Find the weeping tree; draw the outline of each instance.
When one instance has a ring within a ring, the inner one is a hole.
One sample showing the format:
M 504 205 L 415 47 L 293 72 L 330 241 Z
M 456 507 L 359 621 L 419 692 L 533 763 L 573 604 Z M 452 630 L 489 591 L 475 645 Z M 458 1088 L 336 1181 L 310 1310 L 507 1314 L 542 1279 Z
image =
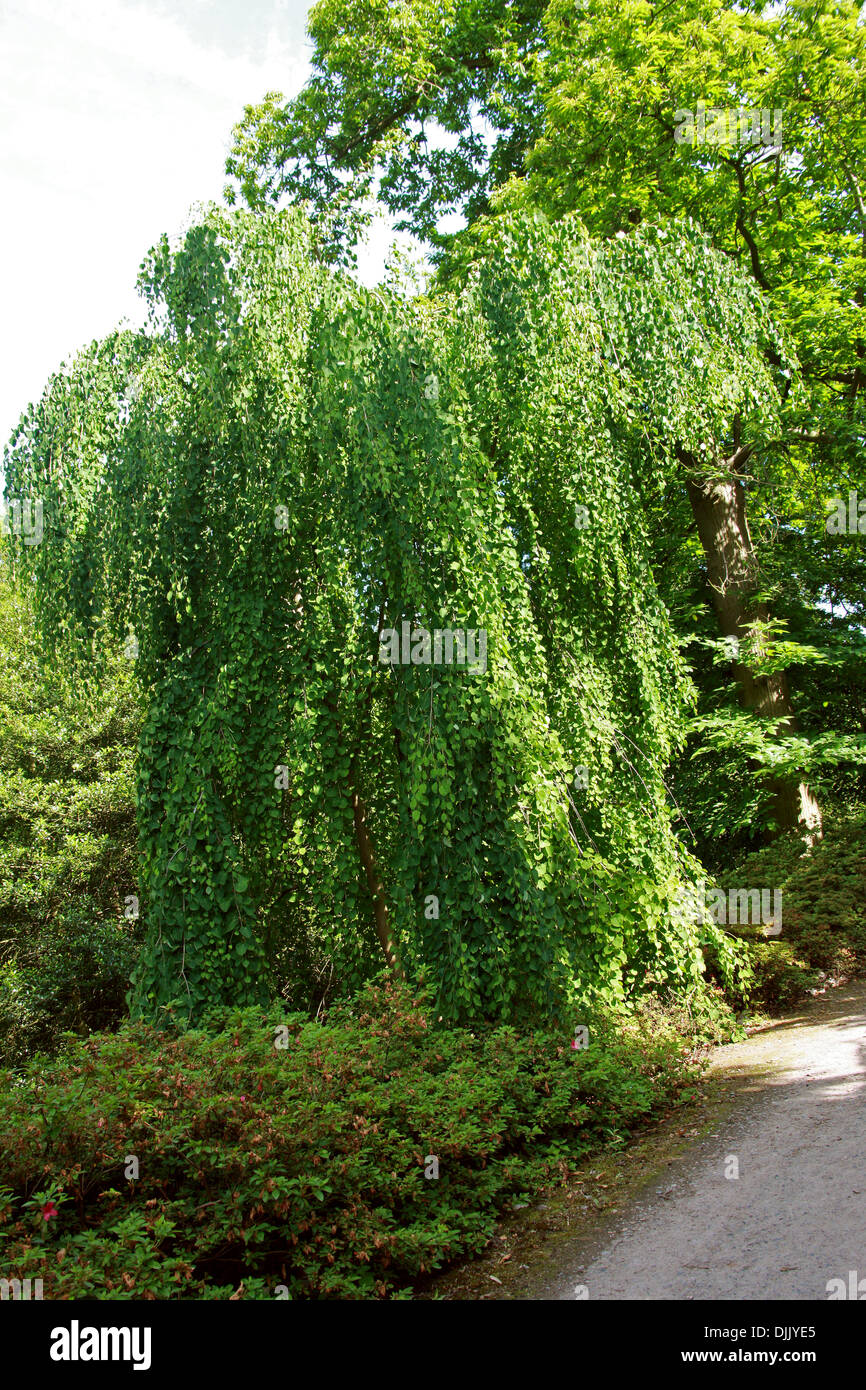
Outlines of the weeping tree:
M 705 591 L 723 639 L 737 638 L 742 656 L 730 672 L 749 715 L 737 721 L 774 771 L 760 780 L 772 811 L 758 816 L 765 834 L 794 829 L 820 835 L 822 814 L 804 778 L 818 765 L 818 741 L 796 736 L 795 707 L 780 653 L 758 635 L 787 619 L 824 647 L 838 626 L 856 646 L 862 570 L 842 546 L 825 544 L 826 499 L 863 487 L 866 374 L 866 149 L 863 112 L 866 36 L 860 0 L 745 0 L 664 0 L 663 4 L 562 0 L 455 0 L 451 3 L 320 0 L 309 12 L 312 76 L 289 102 L 274 92 L 244 110 L 227 163 L 227 196 L 257 208 L 301 197 L 331 226 L 334 255 L 350 256 L 372 192 L 400 226 L 429 244 L 442 276 L 459 279 L 488 218 L 517 207 L 541 209 L 554 219 L 576 210 L 594 235 L 611 237 L 640 223 L 690 214 L 761 289 L 795 340 L 808 390 L 788 402 L 785 428 L 772 451 L 758 450 L 748 432 L 729 420 L 730 447 L 711 478 L 702 477 L 687 449 L 681 456 L 683 507 L 672 510 L 670 532 L 700 538 Z M 802 681 L 805 646 L 786 646 L 798 706 L 808 721 L 811 680 Z M 838 709 L 836 693 L 817 710 Z M 456 231 L 454 213 L 462 213 L 468 225 Z
M 431 985 L 444 1018 L 552 1016 L 592 999 L 619 1000 L 653 984 L 685 993 L 700 988 L 707 946 L 726 976 L 737 972 L 737 950 L 721 928 L 675 910 L 683 880 L 699 870 L 676 840 L 664 770 L 681 743 L 694 689 L 652 575 L 644 516 L 646 479 L 676 487 L 682 448 L 710 478 L 735 417 L 756 436 L 773 431 L 778 398 L 763 347 L 773 331 L 755 293 L 690 225 L 595 245 L 575 219 L 505 216 L 461 291 L 424 299 L 392 286 L 370 291 L 324 263 L 307 219 L 297 210 L 261 215 L 211 210 L 173 247 L 164 238 L 141 270 L 149 326 L 93 345 L 53 378 L 6 450 L 6 494 L 42 502 L 44 543 L 12 537 L 17 573 L 30 591 L 46 646 L 83 679 L 99 680 L 100 663 L 122 647 L 133 664 L 148 707 L 138 755 L 139 893 L 147 936 L 129 997 L 133 1014 L 154 1018 L 169 1003 L 195 1019 L 212 1003 L 264 1001 L 275 950 L 271 905 L 287 894 L 348 988 L 382 967 Z

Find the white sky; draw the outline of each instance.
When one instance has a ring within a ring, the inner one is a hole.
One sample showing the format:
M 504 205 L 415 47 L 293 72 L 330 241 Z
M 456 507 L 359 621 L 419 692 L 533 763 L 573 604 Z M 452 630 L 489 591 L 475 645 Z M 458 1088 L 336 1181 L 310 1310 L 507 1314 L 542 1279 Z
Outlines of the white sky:
M 50 372 L 82 345 L 107 333 L 122 318 L 142 320 L 141 302 L 134 291 L 138 266 L 162 232 L 179 232 L 193 203 L 220 199 L 232 127 L 240 118 L 245 104 L 259 101 L 269 89 L 293 96 L 308 76 L 310 47 L 305 32 L 308 0 L 144 0 L 0 0 L 0 269 L 4 320 L 0 353 L 0 446 L 6 441 L 27 401 L 38 398 Z M 392 235 L 381 223 L 358 263 L 362 279 L 377 280 Z

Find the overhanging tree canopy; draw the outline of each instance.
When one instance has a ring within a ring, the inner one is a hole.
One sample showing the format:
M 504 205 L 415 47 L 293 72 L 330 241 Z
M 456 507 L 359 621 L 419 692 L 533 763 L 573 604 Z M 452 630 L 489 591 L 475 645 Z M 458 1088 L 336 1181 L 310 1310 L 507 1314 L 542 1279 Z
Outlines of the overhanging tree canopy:
M 754 278 L 795 344 L 808 390 L 787 410 L 786 428 L 768 451 L 738 428 L 728 471 L 710 490 L 697 485 L 692 459 L 683 451 L 684 506 L 664 518 L 686 549 L 688 531 L 697 526 L 703 552 L 701 569 L 722 635 L 741 639 L 741 659 L 732 668 L 743 704 L 760 715 L 747 720 L 750 739 L 762 747 L 764 808 L 755 818 L 767 833 L 793 827 L 820 834 L 821 814 L 804 774 L 833 761 L 799 733 L 787 677 L 764 637 L 773 626 L 805 641 L 787 646 L 798 706 L 809 724 L 826 721 L 827 700 L 802 699 L 810 648 L 833 662 L 839 642 L 854 649 L 863 612 L 863 567 L 852 548 L 827 543 L 824 521 L 828 499 L 864 491 L 866 226 L 863 120 L 865 31 L 860 0 L 785 0 L 781 5 L 723 0 L 530 0 L 502 6 L 486 0 L 408 0 L 397 9 L 386 0 L 320 0 L 308 15 L 314 74 L 296 98 L 286 103 L 276 93 L 245 109 L 226 168 L 233 181 L 226 193 L 256 207 L 302 197 L 331 231 L 331 254 L 346 255 L 363 217 L 363 200 L 373 190 L 398 222 L 432 244 L 441 281 L 459 282 L 484 240 L 484 219 L 507 208 L 539 209 L 552 218 L 576 211 L 593 235 L 613 235 L 644 221 L 689 215 Z M 829 718 L 851 727 L 851 716 L 833 697 Z M 453 213 L 463 213 L 470 226 L 455 232 Z M 681 140 L 686 116 L 692 138 Z
M 460 294 L 416 301 L 392 289 L 366 290 L 318 260 L 308 223 L 299 213 L 233 214 L 213 210 L 173 249 L 163 240 L 141 276 L 153 310 L 150 330 L 97 343 L 51 383 L 7 450 L 7 493 L 44 499 L 45 543 L 17 549 L 20 572 L 30 574 L 45 639 L 85 667 L 132 634 L 149 711 L 140 749 L 141 896 L 148 937 L 133 989 L 133 1010 L 148 1015 L 174 999 L 194 1018 L 211 1002 L 254 1003 L 267 991 L 267 903 L 289 890 L 349 982 L 371 973 L 382 951 L 394 969 L 432 981 L 444 1016 L 511 1017 L 634 992 L 649 978 L 686 990 L 701 980 L 701 945 L 713 940 L 724 970 L 735 966 L 729 941 L 713 926 L 685 921 L 672 910 L 689 861 L 674 837 L 663 777 L 691 700 L 691 687 L 648 563 L 641 479 L 674 477 L 677 447 L 687 447 L 711 477 L 731 419 L 739 415 L 756 435 L 775 429 L 776 391 L 762 348 L 772 331 L 754 289 L 690 226 L 594 245 L 577 221 L 507 216 L 491 228 L 488 252 Z M 485 632 L 486 665 L 381 662 L 384 634 L 404 627 Z

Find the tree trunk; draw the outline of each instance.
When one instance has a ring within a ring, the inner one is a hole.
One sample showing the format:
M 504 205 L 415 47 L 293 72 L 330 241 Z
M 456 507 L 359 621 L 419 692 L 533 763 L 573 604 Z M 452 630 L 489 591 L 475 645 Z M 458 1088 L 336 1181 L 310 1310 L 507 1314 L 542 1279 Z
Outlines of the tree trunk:
M 769 620 L 767 606 L 755 602 L 756 566 L 745 510 L 745 491 L 741 480 L 732 474 L 727 480 L 698 484 L 691 475 L 686 481 L 691 506 L 706 559 L 708 580 L 720 629 L 724 636 L 745 640 L 749 622 Z M 796 829 L 805 834 L 810 844 L 822 834 L 821 810 L 805 780 L 788 779 L 768 774 L 764 783 L 772 793 L 774 817 L 779 830 Z M 796 732 L 798 727 L 785 674 L 757 676 L 738 659 L 732 665 L 745 707 L 759 715 L 785 721 L 781 732 Z M 695 462 L 689 455 L 679 454 L 691 473 L 697 472 Z
M 357 790 L 353 766 L 350 775 L 350 783 L 355 837 L 360 859 L 364 869 L 373 904 L 376 929 L 387 964 L 397 978 L 404 979 L 405 975 L 399 959 L 393 937 L 385 890 L 378 869 L 372 842 L 367 826 L 365 805 Z

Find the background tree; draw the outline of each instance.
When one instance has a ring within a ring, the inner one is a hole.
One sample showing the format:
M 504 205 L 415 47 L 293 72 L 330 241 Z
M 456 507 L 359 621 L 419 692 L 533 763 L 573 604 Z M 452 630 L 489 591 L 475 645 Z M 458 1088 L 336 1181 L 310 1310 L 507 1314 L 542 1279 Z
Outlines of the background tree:
M 437 226 L 444 215 L 457 212 L 472 220 L 488 212 L 493 191 L 522 170 L 525 153 L 542 131 L 543 99 L 532 66 L 532 57 L 543 52 L 546 0 L 521 0 L 510 6 L 491 0 L 450 0 L 445 6 L 417 0 L 398 8 L 386 0 L 366 0 L 358 5 L 328 0 L 311 8 L 307 28 L 314 45 L 312 78 L 294 101 L 284 103 L 279 93 L 269 93 L 261 104 L 247 106 L 226 170 L 236 181 L 227 192 L 230 201 L 240 192 L 248 206 L 262 210 L 287 196 L 308 201 L 328 227 L 331 254 L 346 255 L 368 217 L 364 201 L 374 187 L 402 226 L 443 247 L 451 240 Z

